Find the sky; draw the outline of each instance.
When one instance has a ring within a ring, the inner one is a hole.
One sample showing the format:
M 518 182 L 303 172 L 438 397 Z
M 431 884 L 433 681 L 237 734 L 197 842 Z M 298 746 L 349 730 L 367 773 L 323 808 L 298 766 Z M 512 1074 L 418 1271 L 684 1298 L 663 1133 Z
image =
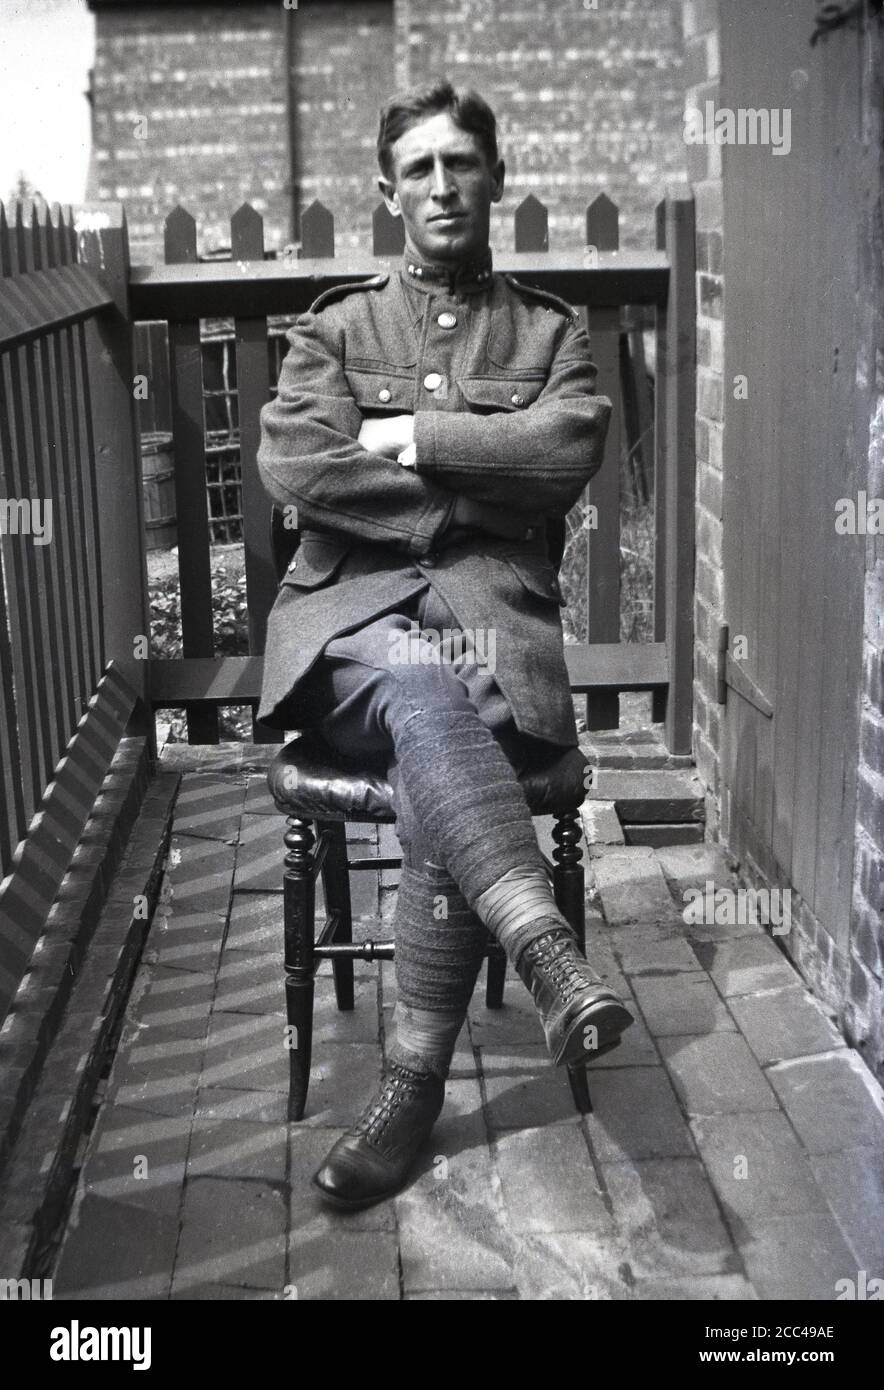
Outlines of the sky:
M 90 134 L 89 107 L 84 95 L 94 52 L 94 19 L 83 0 L 0 0 L 0 201 L 11 195 L 20 170 L 49 202 L 76 203 L 84 199 L 88 167 Z

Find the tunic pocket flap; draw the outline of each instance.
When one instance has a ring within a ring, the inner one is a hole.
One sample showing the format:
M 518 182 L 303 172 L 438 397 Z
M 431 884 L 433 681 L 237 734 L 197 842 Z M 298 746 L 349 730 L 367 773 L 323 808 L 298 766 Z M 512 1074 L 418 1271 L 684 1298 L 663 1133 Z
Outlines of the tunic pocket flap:
M 477 409 L 516 411 L 533 403 L 541 393 L 546 380 L 546 373 L 538 369 L 538 375 L 516 378 L 480 377 L 464 377 L 459 379 L 460 390 L 470 406 Z
M 562 593 L 558 578 L 551 563 L 539 556 L 521 555 L 506 555 L 506 562 L 529 591 L 538 597 L 565 607 L 567 602 Z
M 351 548 L 347 541 L 310 536 L 303 536 L 294 557 L 287 568 L 282 584 L 301 589 L 317 588 L 332 578 Z
M 399 374 L 377 367 L 355 367 L 347 363 L 345 373 L 350 390 L 356 403 L 362 412 L 401 413 L 412 413 L 414 409 L 414 373 Z

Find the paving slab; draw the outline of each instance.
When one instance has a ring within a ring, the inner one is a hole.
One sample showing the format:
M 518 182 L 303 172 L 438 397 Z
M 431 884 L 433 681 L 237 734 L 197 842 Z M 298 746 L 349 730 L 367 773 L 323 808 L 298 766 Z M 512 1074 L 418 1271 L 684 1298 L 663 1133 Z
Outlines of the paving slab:
M 243 782 L 228 777 L 189 773 L 183 777 L 176 801 L 174 815 L 175 834 L 187 834 L 199 837 L 235 842 L 238 836 L 246 789 Z
M 881 1090 L 857 1055 L 849 1048 L 840 1051 L 773 1065 L 767 1069 L 766 1075 L 805 1146 L 810 1154 L 822 1154 L 863 1147 L 871 1148 L 884 1157 L 884 1105 L 881 1098 Z
M 688 1126 L 679 1108 L 673 1087 L 664 1068 L 658 1066 L 612 1069 L 599 1073 L 594 1070 L 590 1078 L 590 1093 L 594 1110 L 582 1120 L 597 1161 L 612 1162 L 630 1159 L 693 1156 L 696 1151 Z
M 509 1227 L 514 1233 L 583 1231 L 600 1236 L 612 1229 L 613 1224 L 579 1123 L 503 1132 L 497 1138 L 494 1148 L 496 1166 L 500 1177 Z
M 184 1038 L 204 1038 L 207 1030 L 208 1014 L 215 988 L 214 976 L 208 972 L 188 971 L 157 965 L 139 971 L 129 999 L 127 1012 L 140 1028 L 153 1030 L 159 1028 Z
M 721 1031 L 736 1031 L 736 1025 L 726 1006 L 705 973 L 698 970 L 657 975 L 635 975 L 632 979 L 633 990 L 651 1033 L 656 1036 L 702 1034 Z
M 566 1069 L 552 1066 L 545 1044 L 534 1046 L 522 1044 L 505 1047 L 484 1047 L 479 1049 L 486 1094 L 486 1112 L 489 1125 L 494 1129 L 519 1128 L 573 1121 L 576 1111 Z M 593 1083 L 590 1076 L 590 1091 Z
M 479 1083 L 471 1079 L 447 1085 L 446 1105 L 430 1137 L 415 1180 L 395 1200 L 401 1252 L 403 1289 L 407 1291 L 453 1287 L 512 1288 L 512 1240 L 501 1199 L 499 1182 L 488 1145 Z
M 206 1086 L 200 1088 L 194 1111 L 195 1117 L 210 1120 L 245 1120 L 272 1125 L 285 1122 L 287 1118 L 287 1096 L 281 1092 L 228 1089 L 221 1087 Z
M 515 1237 L 513 1272 L 521 1301 L 625 1301 L 631 1299 L 634 1282 L 620 1247 L 590 1234 L 580 1233 L 530 1233 Z
M 191 1124 L 191 1115 L 168 1117 L 122 1105 L 103 1107 L 92 1137 L 83 1172 L 83 1186 L 86 1193 L 110 1201 L 122 1201 L 129 1207 L 136 1207 L 177 1218 L 182 1195 Z
M 178 912 L 190 912 L 227 911 L 232 887 L 236 853 L 235 848 L 224 842 L 177 835 L 173 832 L 167 869 L 167 878 L 171 886 L 173 911 Z
M 348 1300 L 395 1301 L 400 1299 L 399 1252 L 396 1236 L 387 1232 L 321 1229 L 308 1234 L 302 1231 L 293 1233 L 290 1243 L 288 1286 L 295 1291 L 298 1300 Z
M 722 995 L 726 998 L 754 993 L 761 990 L 792 986 L 800 981 L 797 972 L 771 939 L 756 929 L 753 935 L 717 942 L 695 942 L 695 952 L 703 968 L 707 970 Z
M 681 1105 L 688 1115 L 722 1114 L 758 1110 L 774 1110 L 778 1108 L 777 1098 L 745 1041 L 738 1033 L 721 1032 L 697 1036 L 663 1037 L 658 1042 L 665 1065 L 670 1073 Z
M 230 951 L 268 954 L 281 962 L 283 950 L 283 902 L 280 884 L 275 886 L 276 890 L 266 893 L 234 893 L 231 906 L 225 950 Z
M 857 1267 L 865 1269 L 869 1275 L 884 1278 L 884 1153 L 881 1149 L 855 1148 L 829 1154 L 811 1156 L 810 1161 L 816 1180 L 857 1260 Z
M 289 1062 L 285 1046 L 284 1019 L 276 1015 L 248 1015 L 215 1010 L 211 1017 L 201 1079 L 202 1086 L 220 1086 L 231 1089 L 288 1091 Z
M 777 1217 L 769 1216 L 745 1219 L 738 1237 L 742 1256 L 749 1278 L 762 1300 L 833 1301 L 838 1297 L 837 1282 L 844 1277 L 856 1278 L 855 1257 L 847 1245 L 833 1216 L 827 1212 L 806 1212 Z
M 591 855 L 594 847 L 601 845 L 624 845 L 623 830 L 613 801 L 586 799 L 580 807 L 580 814 L 586 843 Z
M 706 842 L 702 844 L 693 844 L 660 846 L 656 852 L 663 873 L 677 901 L 681 901 L 684 888 L 704 888 L 710 880 L 716 887 L 735 885 L 735 879 L 727 863 L 726 857 L 720 846 Z
M 275 957 L 261 953 L 255 954 L 225 950 L 218 975 L 215 1009 L 227 1013 L 285 1015 L 285 995 L 282 951 Z
M 194 907 L 184 908 L 175 897 L 159 907 L 152 923 L 142 961 L 146 965 L 155 965 L 199 973 L 213 973 L 217 968 L 220 959 L 226 925 L 226 910 L 200 910 Z
M 174 1273 L 173 1292 L 177 1294 L 198 1284 L 226 1283 L 266 1289 L 283 1289 L 285 1284 L 286 1212 L 283 1193 L 264 1182 L 203 1177 L 191 1180 L 186 1184 L 181 1223 L 181 1230 Z
M 696 972 L 699 967 L 698 959 L 680 924 L 668 923 L 654 920 L 646 923 L 612 927 L 608 933 L 607 942 L 623 972 L 631 980 L 635 975 L 649 974 L 654 975 L 673 974 L 679 971 Z
M 607 922 L 612 925 L 629 922 L 653 922 L 676 919 L 677 911 L 653 849 L 649 847 L 612 847 L 600 847 L 590 860 L 589 871 L 600 895 L 603 910 Z
M 76 1204 L 53 1278 L 53 1297 L 56 1302 L 66 1298 L 96 1300 L 151 1300 L 168 1298 L 179 1232 L 178 1216 L 167 1211 L 149 1209 L 119 1198 L 86 1193 Z
M 284 1124 L 269 1124 L 256 1121 L 194 1117 L 186 1173 L 188 1179 L 200 1177 L 219 1177 L 243 1179 L 262 1179 L 270 1183 L 282 1184 L 286 1177 L 287 1132 Z
M 779 1112 L 752 1112 L 740 1114 L 706 1116 L 692 1120 L 691 1127 L 700 1153 L 726 1214 L 740 1220 L 768 1215 L 778 1216 L 809 1211 L 828 1211 L 826 1199 L 816 1180 L 809 1160 L 786 1116 Z
M 846 1048 L 847 1044 L 817 1000 L 801 986 L 791 986 L 784 989 L 765 990 L 756 994 L 732 997 L 729 1002 L 730 1011 L 756 1057 L 762 1065 L 778 1061 Z
M 647 1159 L 601 1165 L 601 1173 L 627 1252 L 626 1259 L 634 1280 L 670 1275 L 730 1275 L 744 1272 L 734 1244 L 722 1220 L 712 1187 L 697 1157 L 672 1157 L 663 1159 Z

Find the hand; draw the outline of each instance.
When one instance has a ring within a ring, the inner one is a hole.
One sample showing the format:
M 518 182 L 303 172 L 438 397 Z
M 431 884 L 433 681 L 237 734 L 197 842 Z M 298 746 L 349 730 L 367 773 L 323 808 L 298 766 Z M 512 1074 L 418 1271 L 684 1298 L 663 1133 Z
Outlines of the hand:
M 368 417 L 363 420 L 359 433 L 357 442 L 367 451 L 385 456 L 392 459 L 396 458 L 412 444 L 414 439 L 414 415 L 403 415 L 384 417 Z
M 413 441 L 403 452 L 398 455 L 397 460 L 403 467 L 412 468 L 416 468 L 417 459 L 416 458 L 416 445 Z

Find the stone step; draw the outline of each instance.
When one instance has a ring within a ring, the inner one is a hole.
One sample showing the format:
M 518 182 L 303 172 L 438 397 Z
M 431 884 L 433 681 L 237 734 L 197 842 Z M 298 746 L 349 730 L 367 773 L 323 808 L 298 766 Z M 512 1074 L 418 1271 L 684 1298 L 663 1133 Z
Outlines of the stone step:
M 598 768 L 588 798 L 614 802 L 619 819 L 623 825 L 674 823 L 704 823 L 705 807 L 701 783 L 697 777 L 683 769 L 667 769 L 641 771 Z

